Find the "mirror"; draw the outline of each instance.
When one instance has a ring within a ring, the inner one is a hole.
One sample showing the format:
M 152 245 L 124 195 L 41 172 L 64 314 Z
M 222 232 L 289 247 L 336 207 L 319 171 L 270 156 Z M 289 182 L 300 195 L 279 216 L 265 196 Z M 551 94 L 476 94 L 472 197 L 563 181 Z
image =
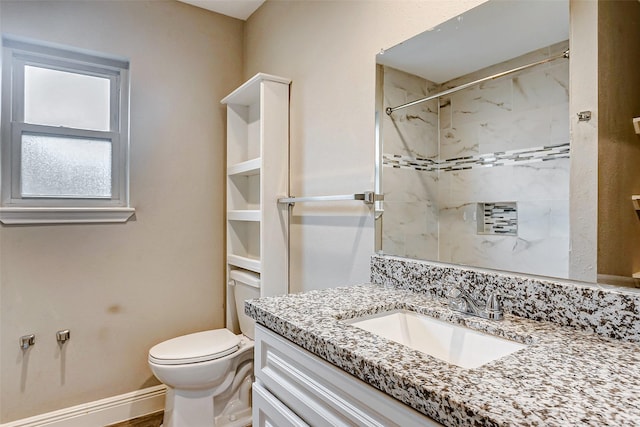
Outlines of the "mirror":
M 376 192 L 385 194 L 385 202 L 377 202 L 376 250 L 387 254 L 499 270 L 640 288 L 640 136 L 635 133 L 631 119 L 640 117 L 640 47 L 640 2 L 586 2 L 578 0 L 518 1 L 490 0 L 444 23 L 377 55 L 376 138 Z M 562 58 L 571 34 L 570 59 Z M 404 104 L 425 98 L 430 99 L 408 106 Z
M 562 55 L 569 49 L 569 1 L 506 1 L 492 0 L 377 55 L 377 185 L 385 197 L 376 228 L 378 249 L 385 254 L 508 271 L 570 279 L 570 165 L 569 60 Z M 412 106 L 402 107 L 407 102 L 436 96 Z

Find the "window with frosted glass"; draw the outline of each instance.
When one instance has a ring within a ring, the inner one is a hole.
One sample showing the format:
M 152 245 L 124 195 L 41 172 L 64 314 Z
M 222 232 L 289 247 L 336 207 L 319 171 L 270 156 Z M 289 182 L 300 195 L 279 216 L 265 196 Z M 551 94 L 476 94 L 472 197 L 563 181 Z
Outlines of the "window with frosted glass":
M 111 144 L 110 140 L 88 139 L 22 134 L 21 197 L 102 198 L 111 198 Z
M 11 107 L 2 117 L 2 127 L 5 137 L 2 141 L 2 207 L 128 207 L 128 161 L 129 155 L 128 132 L 128 60 L 91 52 L 2 36 L 4 58 L 9 58 L 3 65 L 3 81 L 9 82 L 10 88 L 2 93 L 2 97 L 9 96 Z
M 24 69 L 24 119 L 26 123 L 103 131 L 110 131 L 110 80 L 106 78 L 27 65 Z
M 111 198 L 111 180 L 112 142 L 108 139 L 70 137 L 62 135 L 41 135 L 24 132 L 21 136 L 21 175 L 20 196 L 24 198 Z M 24 70 L 24 123 L 96 131 L 110 131 L 110 78 L 35 66 L 25 65 Z

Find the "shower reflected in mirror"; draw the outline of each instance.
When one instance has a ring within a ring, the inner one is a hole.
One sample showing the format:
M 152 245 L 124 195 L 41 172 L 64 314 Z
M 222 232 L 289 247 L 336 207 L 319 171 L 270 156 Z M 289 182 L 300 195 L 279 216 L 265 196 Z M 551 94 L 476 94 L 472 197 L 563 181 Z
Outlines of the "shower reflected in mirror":
M 377 55 L 378 184 L 385 198 L 379 207 L 377 246 L 386 254 L 494 269 L 563 278 L 569 278 L 569 176 L 570 154 L 569 87 L 569 7 L 567 1 L 489 1 L 441 25 Z

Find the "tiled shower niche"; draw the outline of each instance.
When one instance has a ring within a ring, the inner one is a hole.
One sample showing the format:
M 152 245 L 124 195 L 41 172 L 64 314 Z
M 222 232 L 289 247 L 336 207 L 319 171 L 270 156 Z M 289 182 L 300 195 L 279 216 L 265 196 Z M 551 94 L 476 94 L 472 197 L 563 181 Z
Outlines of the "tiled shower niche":
M 386 254 L 558 277 L 568 277 L 569 261 L 569 177 L 570 151 L 569 118 L 569 62 L 558 60 L 462 90 L 451 95 L 393 112 L 391 116 L 381 113 L 382 159 L 382 191 L 385 195 L 382 223 L 382 251 Z M 482 70 L 440 84 L 388 67 L 383 67 L 383 103 L 385 107 L 399 105 L 490 75 L 492 71 Z M 487 226 L 478 211 L 478 205 L 505 201 L 515 204 L 517 211 L 504 228 Z M 494 67 L 493 72 L 509 69 L 563 52 L 568 46 L 568 41 L 532 52 Z
M 477 230 L 478 234 L 494 235 L 517 236 L 518 221 L 517 216 L 517 202 L 487 202 L 477 204 L 477 212 L 476 219 L 478 226 Z

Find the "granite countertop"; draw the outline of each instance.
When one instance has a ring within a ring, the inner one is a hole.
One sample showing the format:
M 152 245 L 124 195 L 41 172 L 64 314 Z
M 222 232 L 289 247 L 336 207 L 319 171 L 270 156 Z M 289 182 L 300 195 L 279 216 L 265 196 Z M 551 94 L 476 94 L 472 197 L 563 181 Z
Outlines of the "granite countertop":
M 615 340 L 548 322 L 535 321 L 506 314 L 504 321 L 491 321 L 458 313 L 449 309 L 445 301 L 427 295 L 380 285 L 368 284 L 246 301 L 245 311 L 259 323 L 378 389 L 447 426 L 640 426 L 640 344 Z M 406 309 L 528 344 L 526 348 L 475 369 L 461 368 L 347 324 L 343 320 L 393 309 Z

